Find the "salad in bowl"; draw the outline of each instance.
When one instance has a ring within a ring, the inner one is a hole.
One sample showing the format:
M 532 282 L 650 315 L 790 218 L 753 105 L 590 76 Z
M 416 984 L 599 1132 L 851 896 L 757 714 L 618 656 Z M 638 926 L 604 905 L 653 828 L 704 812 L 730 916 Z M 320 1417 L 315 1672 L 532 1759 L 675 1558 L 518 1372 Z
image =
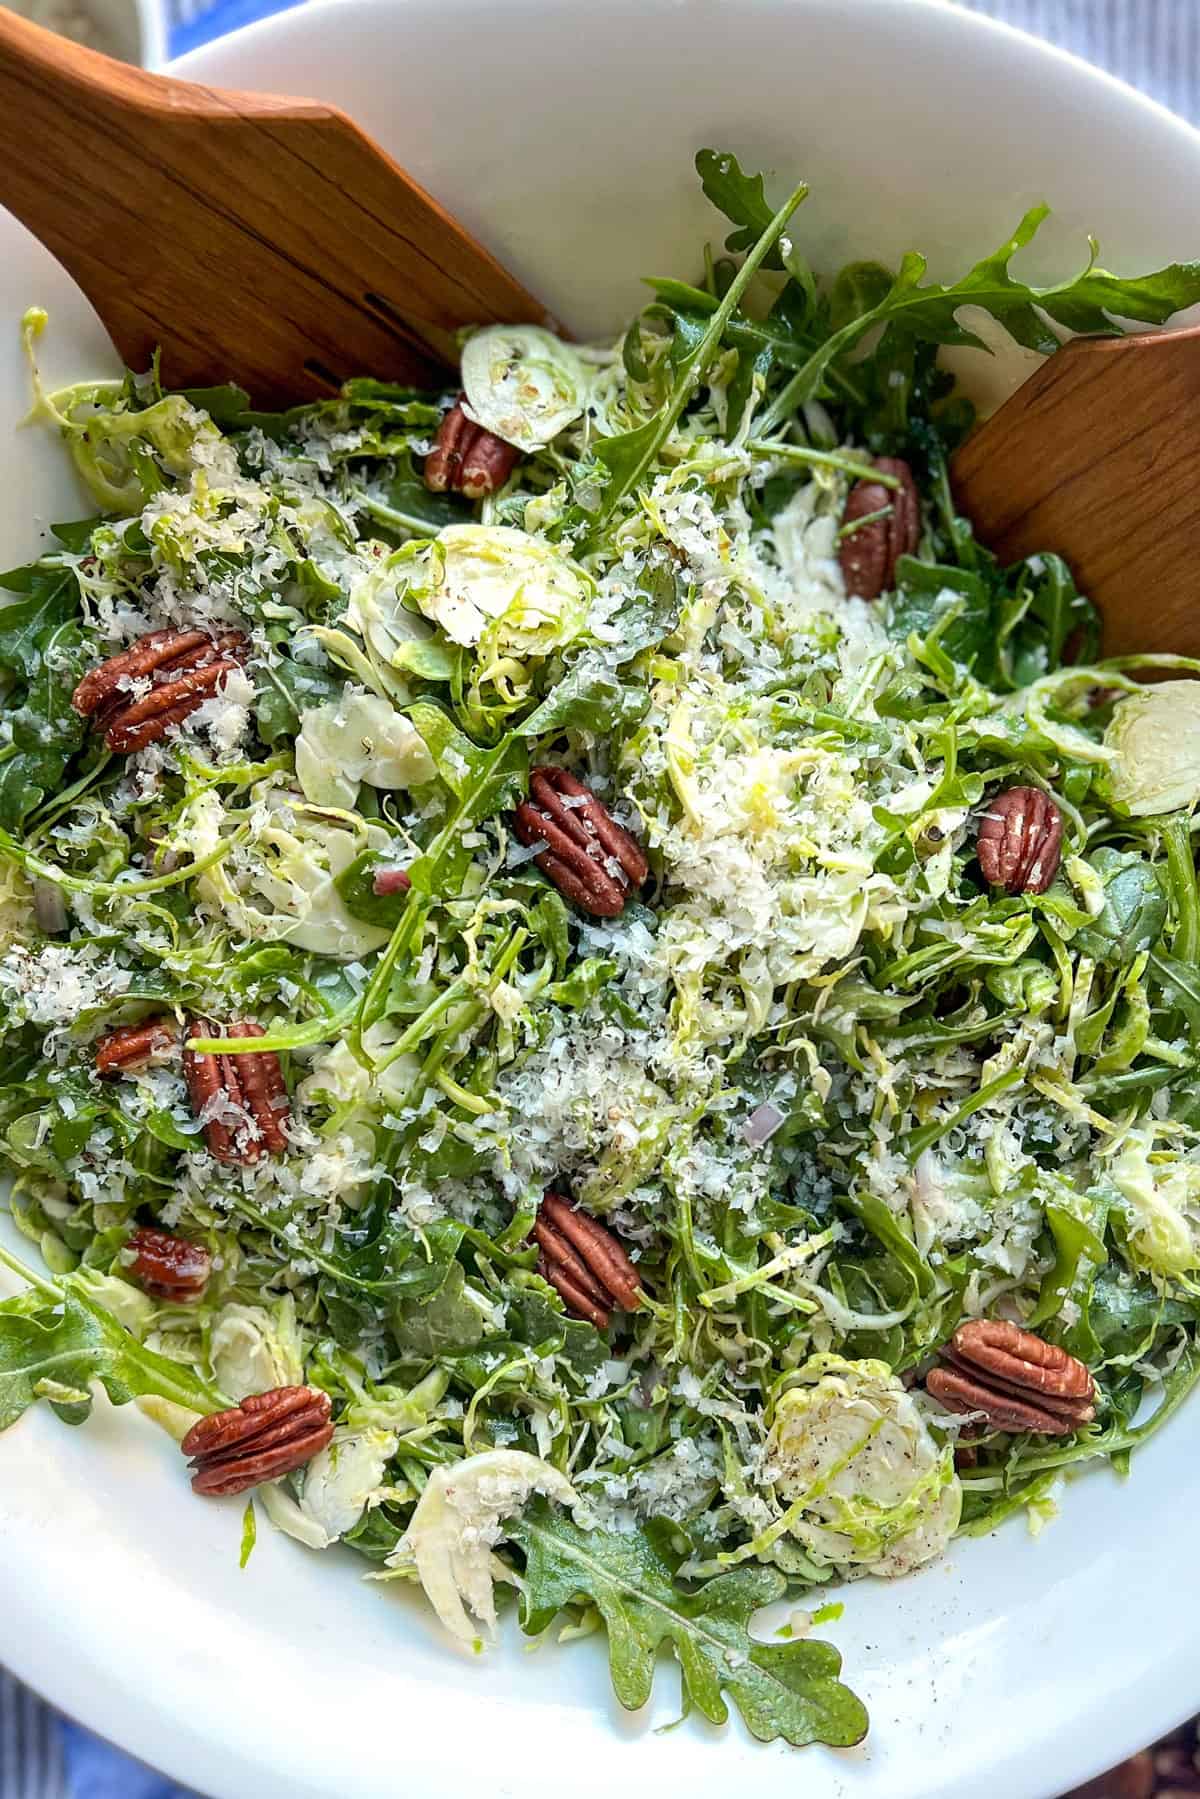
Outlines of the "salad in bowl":
M 36 562 L 0 577 L 1 1149 L 29 1262 L 0 1252 L 24 1290 L 0 1306 L 0 1428 L 40 1403 L 81 1424 L 97 1381 L 179 1439 L 199 1501 L 240 1495 L 245 1558 L 261 1515 L 315 1553 L 343 1544 L 371 1579 L 417 1583 L 452 1636 L 478 1648 L 510 1593 L 525 1631 L 606 1632 L 617 1698 L 643 1704 L 663 1645 L 679 1660 L 685 1707 L 791 1744 L 859 1742 L 869 1721 L 834 1648 L 813 1634 L 848 1580 L 907 1577 L 1016 1513 L 1045 1527 L 1071 1470 L 1102 1460 L 1122 1471 L 1200 1376 L 1200 904 L 1191 829 L 1200 783 L 1197 665 L 1166 655 L 1101 663 L 1097 615 L 1053 553 L 1002 568 L 955 509 L 947 461 L 972 419 L 938 353 L 974 340 L 959 309 L 984 308 L 1026 349 L 1050 355 L 1064 333 L 1162 321 L 1200 297 L 1196 264 L 1124 280 L 1094 264 L 1054 288 L 1027 287 L 1008 267 L 1045 209 L 952 286 L 928 282 L 920 255 L 815 279 L 796 238 L 802 187 L 776 209 L 729 152 L 700 151 L 696 168 L 729 233 L 694 285 L 666 278 L 616 345 L 577 346 L 525 325 L 469 335 L 455 382 L 433 395 L 359 378 L 330 400 L 267 416 L 237 387 L 172 393 L 155 370 L 36 396 L 96 500 Z M 788 1597 L 791 1621 L 765 1635 L 756 1615 Z

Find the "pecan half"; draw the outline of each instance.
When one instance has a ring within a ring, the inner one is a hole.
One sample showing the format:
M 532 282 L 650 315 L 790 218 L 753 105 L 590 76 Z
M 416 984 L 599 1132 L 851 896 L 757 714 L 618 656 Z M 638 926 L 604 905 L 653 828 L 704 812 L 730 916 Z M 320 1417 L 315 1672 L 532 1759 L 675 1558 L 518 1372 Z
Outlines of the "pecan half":
M 472 500 L 488 496 L 503 486 L 520 458 L 520 450 L 469 419 L 463 407 L 463 395 L 441 421 L 434 445 L 424 464 L 424 480 L 428 489 L 435 492 L 455 491 Z
M 193 1110 L 202 1123 L 209 1153 L 222 1162 L 252 1164 L 264 1153 L 281 1155 L 288 1146 L 283 1124 L 289 1110 L 289 1100 L 278 1057 L 274 1052 L 252 1052 L 234 1055 L 200 1053 L 190 1048 L 193 1039 L 214 1037 L 223 1034 L 210 1021 L 195 1018 L 189 1023 L 183 1069 Z M 231 1023 L 224 1034 L 233 1037 L 257 1037 L 265 1034 L 261 1026 L 248 1020 Z
M 990 1429 L 1013 1433 L 1030 1432 L 1051 1435 L 1068 1435 L 1095 1418 L 1094 1381 L 1086 1365 L 1062 1349 L 1007 1321 L 978 1319 L 960 1325 L 942 1352 L 945 1364 L 930 1371 L 926 1379 L 926 1390 L 951 1412 L 982 1412 Z
M 855 525 L 857 520 L 869 520 L 839 538 L 838 556 L 847 592 L 870 601 L 894 586 L 897 561 L 901 556 L 914 554 L 920 541 L 921 524 L 919 495 L 909 464 L 900 458 L 875 458 L 875 468 L 900 482 L 897 488 L 864 478 L 856 481 L 849 493 L 843 517 L 843 526 Z
M 130 1271 L 148 1294 L 177 1302 L 190 1301 L 203 1293 L 211 1271 L 211 1256 L 204 1246 L 149 1227 L 135 1230 L 125 1246 L 135 1254 Z
M 1146 1749 L 1108 1772 L 1065 1795 L 1063 1799 L 1156 1799 L 1185 1799 L 1186 1794 L 1200 1792 L 1200 1781 L 1196 1781 L 1193 1773 L 1194 1784 L 1186 1785 L 1178 1795 L 1171 1787 L 1164 1788 L 1156 1784 L 1156 1773 L 1162 1775 L 1156 1765 L 1159 1758 Z
M 977 836 L 977 856 L 982 873 L 991 884 L 1003 886 L 1010 895 L 1046 892 L 1055 878 L 1061 858 L 1062 816 L 1053 800 L 1036 787 L 1020 786 L 1011 788 L 991 800 L 980 821 Z
M 241 632 L 227 632 L 214 639 L 199 631 L 158 631 L 142 637 L 128 650 L 108 659 L 82 679 L 71 696 L 74 709 L 88 720 L 113 752 L 130 753 L 162 738 L 171 726 L 180 722 L 212 695 L 229 673 L 243 662 L 249 642 Z M 145 692 L 136 691 L 145 681 L 150 683 Z
M 588 787 L 567 771 L 557 767 L 540 767 L 531 772 L 529 796 L 516 810 L 514 823 L 517 836 L 524 846 L 543 842 L 546 847 L 533 860 L 568 899 L 592 914 L 611 918 L 622 911 L 630 890 L 639 887 L 648 875 L 648 863 L 638 843 L 612 817 Z
M 310 1387 L 283 1387 L 246 1398 L 239 1406 L 200 1419 L 182 1440 L 182 1451 L 192 1461 L 192 1488 L 197 1493 L 216 1496 L 237 1494 L 303 1466 L 330 1443 L 333 1433 L 330 1396 Z
M 538 1273 L 554 1287 L 571 1312 L 591 1321 L 600 1331 L 609 1327 L 611 1309 L 636 1310 L 641 1302 L 641 1285 L 638 1272 L 613 1232 L 555 1192 L 545 1193 L 532 1233 L 539 1249 Z
M 138 1073 L 147 1068 L 165 1064 L 173 1058 L 178 1039 L 178 1033 L 173 1019 L 165 1015 L 157 1015 L 134 1024 L 117 1027 L 98 1041 L 95 1051 L 95 1069 L 100 1076 L 109 1078 Z
M 1171 1794 L 1190 1795 L 1200 1793 L 1200 1762 L 1197 1755 L 1194 1725 L 1177 1735 L 1176 1740 L 1168 1740 L 1155 1748 L 1152 1756 L 1153 1772 L 1157 1782 L 1166 1784 L 1156 1788 L 1162 1799 L 1171 1799 Z M 1127 1799 L 1123 1790 L 1118 1795 L 1118 1799 Z M 1131 1799 L 1141 1799 L 1140 1795 L 1131 1794 Z M 1140 1758 L 1136 1757 L 1132 1760 L 1137 1763 Z

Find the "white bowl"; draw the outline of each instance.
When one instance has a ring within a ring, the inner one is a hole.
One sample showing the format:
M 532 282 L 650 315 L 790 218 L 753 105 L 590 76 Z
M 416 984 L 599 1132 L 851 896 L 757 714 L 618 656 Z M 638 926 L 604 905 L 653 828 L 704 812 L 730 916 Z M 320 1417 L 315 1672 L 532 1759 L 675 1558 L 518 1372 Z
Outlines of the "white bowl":
M 367 1799 L 481 1792 L 524 1799 L 598 1799 L 660 1783 L 699 1799 L 803 1789 L 809 1799 L 1047 1799 L 1172 1726 L 1200 1701 L 1200 1611 L 1192 1521 L 1200 1507 L 1195 1402 L 1141 1455 L 1127 1484 L 1102 1469 L 1073 1483 L 1059 1520 L 1035 1543 L 1017 1522 L 909 1581 L 851 1587 L 843 1619 L 828 1628 L 873 1716 L 867 1744 L 850 1754 L 756 1747 L 736 1723 L 722 1734 L 693 1722 L 663 1737 L 652 1728 L 674 1716 L 675 1676 L 664 1668 L 648 1715 L 624 1716 L 610 1695 L 600 1640 L 526 1654 L 512 1631 L 496 1653 L 474 1664 L 453 1653 L 416 1597 L 360 1583 L 354 1557 L 312 1555 L 265 1530 L 246 1572 L 237 1569 L 241 1505 L 192 1498 L 174 1447 L 135 1415 L 104 1409 L 80 1432 L 37 1415 L 0 1440 L 0 1658 L 71 1713 L 182 1780 L 227 1799 Z M 777 172 L 776 192 L 802 171 L 813 187 L 799 226 L 818 266 L 920 246 L 943 273 L 999 243 L 1028 203 L 1046 196 L 1058 211 L 1026 262 L 1044 279 L 1079 260 L 1091 228 L 1110 266 L 1135 271 L 1194 252 L 1200 137 L 1156 107 L 1065 55 L 934 0 L 618 0 L 584 8 L 559 0 L 344 0 L 288 13 L 191 57 L 186 71 L 220 82 L 317 95 L 344 105 L 581 332 L 612 329 L 637 301 L 641 273 L 693 273 L 700 243 L 720 229 L 690 171 L 696 147 L 716 144 Z M 0 550 L 11 563 L 37 547 L 36 523 L 81 506 L 47 440 L 6 434 L 27 403 L 14 319 L 32 301 L 52 309 L 44 359 L 54 379 L 95 371 L 107 361 L 103 336 L 58 270 L 0 215 Z

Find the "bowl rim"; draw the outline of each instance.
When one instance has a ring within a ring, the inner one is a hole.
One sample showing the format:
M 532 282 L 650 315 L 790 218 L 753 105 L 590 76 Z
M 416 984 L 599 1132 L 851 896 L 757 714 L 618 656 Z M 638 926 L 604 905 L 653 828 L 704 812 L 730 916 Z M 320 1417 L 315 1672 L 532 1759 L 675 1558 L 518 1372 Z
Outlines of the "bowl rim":
M 168 1724 L 149 1708 L 138 1718 L 138 1748 L 127 1751 L 106 1732 L 105 1694 L 130 1691 L 110 1668 L 98 1682 L 95 1669 L 80 1657 L 73 1664 L 68 1644 L 49 1631 L 40 1645 L 26 1640 L 3 1645 L 8 1669 L 58 1711 L 134 1760 L 140 1760 L 185 1785 L 199 1777 L 214 1799 L 244 1799 L 245 1760 L 228 1761 L 215 1741 L 205 1744 L 207 1759 L 185 1765 L 183 1748 L 175 1741 Z M 1018 43 L 1045 62 L 1060 65 L 1073 82 L 1101 89 L 1169 131 L 1200 165 L 1200 129 L 1160 101 L 1082 56 L 1017 25 L 968 8 L 955 0 L 854 0 L 859 7 L 897 18 L 918 11 L 942 19 L 947 30 Z M 343 10 L 363 7 L 365 0 L 312 0 L 254 20 L 179 57 L 167 58 L 162 0 L 135 0 L 142 27 L 147 67 L 187 79 L 205 79 L 205 63 L 219 44 L 224 55 L 243 47 L 259 61 L 260 49 L 302 21 L 305 34 L 317 34 Z M 1160 1708 L 1125 1741 L 1124 1754 L 1130 1754 L 1179 1725 L 1195 1710 L 1197 1695 L 1182 1701 L 1165 1681 L 1159 1690 Z M 564 0 L 536 0 L 545 10 L 560 10 Z M 1114 1764 L 1107 1756 L 1089 1772 L 1098 1775 Z M 284 1786 L 270 1785 L 270 1799 L 283 1798 Z M 0 1269 L 0 1291 L 9 1291 L 4 1272 Z M 718 4 L 735 8 L 739 0 L 716 0 Z M 788 0 L 800 11 L 807 0 Z M 442 0 L 450 8 L 457 0 Z

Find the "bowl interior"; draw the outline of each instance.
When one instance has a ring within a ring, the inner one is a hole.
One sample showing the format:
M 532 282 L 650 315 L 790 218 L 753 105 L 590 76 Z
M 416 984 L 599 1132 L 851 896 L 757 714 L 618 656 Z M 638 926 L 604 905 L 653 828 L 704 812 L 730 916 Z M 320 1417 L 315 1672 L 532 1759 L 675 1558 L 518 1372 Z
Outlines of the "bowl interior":
M 1178 1417 L 1138 1462 L 1130 1486 L 1103 1472 L 1075 1482 L 1060 1520 L 1032 1545 L 1021 1524 L 956 1548 L 946 1564 L 907 1582 L 852 1586 L 842 1620 L 827 1628 L 873 1715 L 868 1745 L 843 1755 L 758 1749 L 735 1724 L 722 1739 L 694 1722 L 664 1738 L 652 1729 L 673 1718 L 674 1678 L 665 1670 L 650 1714 L 627 1719 L 610 1698 L 599 1642 L 526 1654 L 510 1637 L 484 1666 L 459 1661 L 416 1600 L 355 1581 L 360 1564 L 335 1552 L 319 1558 L 264 1532 L 247 1571 L 237 1570 L 240 1503 L 197 1504 L 180 1478 L 177 1451 L 135 1416 L 101 1410 L 89 1429 L 71 1434 L 49 1417 L 31 1418 L 3 1441 L 0 1657 L 95 1727 L 213 1795 L 383 1795 L 471 1790 L 559 1799 L 567 1771 L 575 1794 L 609 1798 L 618 1779 L 667 1780 L 699 1799 L 724 1799 L 732 1780 L 846 1799 L 1045 1799 L 1173 1724 L 1192 1704 L 1200 1626 L 1179 1587 L 1193 1564 L 1188 1522 L 1200 1498 L 1189 1415 Z M 1028 204 L 1045 197 L 1057 210 L 1023 265 L 1044 280 L 1080 260 L 1092 229 L 1110 267 L 1143 268 L 1192 253 L 1200 138 L 1146 101 L 1045 47 L 929 0 L 607 0 L 602 10 L 540 0 L 337 0 L 296 10 L 192 56 L 184 72 L 230 85 L 315 94 L 344 106 L 582 334 L 614 330 L 638 300 L 640 274 L 694 274 L 701 244 L 719 229 L 691 171 L 698 146 L 726 147 L 773 173 L 778 193 L 802 173 L 812 185 L 797 231 L 817 268 L 919 246 L 942 275 L 995 247 Z M 48 432 L 15 430 L 30 391 L 14 324 L 31 302 L 52 312 L 42 360 L 52 382 L 112 370 L 113 356 L 93 315 L 55 264 L 0 214 L 0 554 L 9 565 L 36 550 L 47 522 L 83 510 Z

